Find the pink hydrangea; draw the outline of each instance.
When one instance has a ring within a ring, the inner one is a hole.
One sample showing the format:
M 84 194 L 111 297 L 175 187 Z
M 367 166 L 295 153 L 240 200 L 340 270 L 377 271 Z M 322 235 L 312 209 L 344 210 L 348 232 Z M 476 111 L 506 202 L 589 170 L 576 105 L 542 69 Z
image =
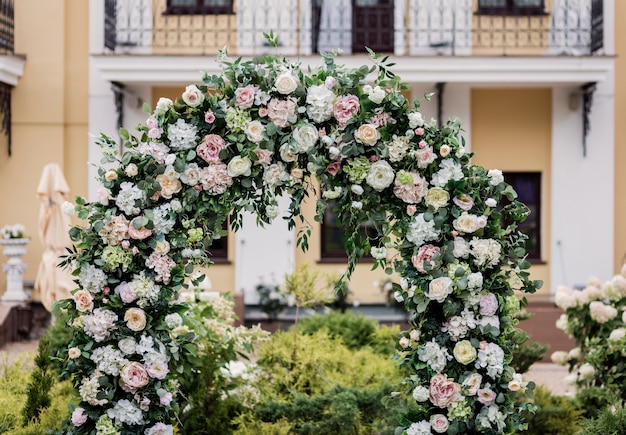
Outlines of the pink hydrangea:
M 359 112 L 360 106 L 358 97 L 354 95 L 345 95 L 337 98 L 333 106 L 333 115 L 342 127 L 346 125 L 349 120 L 356 114 Z

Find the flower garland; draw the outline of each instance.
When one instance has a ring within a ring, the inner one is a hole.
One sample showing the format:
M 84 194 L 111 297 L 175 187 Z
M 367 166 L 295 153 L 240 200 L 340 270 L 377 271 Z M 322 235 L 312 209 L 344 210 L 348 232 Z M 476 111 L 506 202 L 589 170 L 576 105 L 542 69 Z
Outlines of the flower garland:
M 408 89 L 389 69 L 388 59 L 372 54 L 374 66 L 349 69 L 336 65 L 334 53 L 323 54 L 324 66 L 304 71 L 299 64 L 274 56 L 258 56 L 250 61 L 230 60 L 221 52 L 222 76 L 204 76 L 202 85 L 189 85 L 177 101 L 161 98 L 136 137 L 121 129 L 126 152 L 118 157 L 114 140 L 104 135 L 98 140 L 106 153 L 100 173 L 99 203 L 77 199 L 76 211 L 89 225 L 70 230 L 77 247 L 66 261 L 74 264 L 79 288 L 58 307 L 68 311 L 75 334 L 68 352 L 67 368 L 82 399 L 67 428 L 68 434 L 172 434 L 171 420 L 179 411 L 181 380 L 193 378 L 194 334 L 174 335 L 171 329 L 189 307 L 176 298 L 195 266 L 210 264 L 210 243 L 223 235 L 222 224 L 229 217 L 235 230 L 241 225 L 241 210 L 253 211 L 261 225 L 278 216 L 277 196 L 288 193 L 293 201 L 285 218 L 292 229 L 300 215 L 300 203 L 312 190 L 311 176 L 317 178 L 321 195 L 316 204 L 319 220 L 331 199 L 346 235 L 347 279 L 361 255 L 371 251 L 376 266 L 403 277 L 394 292 L 409 313 L 410 329 L 402 334 L 395 359 L 409 371 L 405 392 L 412 403 L 402 421 L 404 433 L 501 433 L 522 427 L 514 396 L 528 387 L 509 365 L 512 347 L 526 339 L 524 334 L 514 329 L 511 313 L 520 307 L 513 290 L 532 292 L 538 284 L 529 280 L 523 237 L 514 226 L 528 213 L 499 171 L 474 166 L 459 139 L 460 125 L 455 120 L 440 128 L 423 120 L 417 99 L 412 105 L 400 91 Z M 357 229 L 363 221 L 372 221 L 379 237 L 370 239 Z M 308 229 L 298 234 L 298 245 L 308 247 Z M 366 78 L 374 72 L 377 76 L 369 85 Z

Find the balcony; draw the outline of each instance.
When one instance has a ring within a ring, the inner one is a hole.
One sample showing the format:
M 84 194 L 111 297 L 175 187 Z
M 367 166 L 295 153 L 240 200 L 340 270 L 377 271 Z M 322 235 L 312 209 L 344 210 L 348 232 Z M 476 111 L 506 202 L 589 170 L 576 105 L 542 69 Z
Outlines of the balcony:
M 305 56 L 336 48 L 347 54 L 363 53 L 365 44 L 379 52 L 388 52 L 400 56 L 563 56 L 586 56 L 603 51 L 603 0 L 544 0 L 541 10 L 518 14 L 487 13 L 479 8 L 479 0 L 391 0 L 381 1 L 359 0 L 241 0 L 215 2 L 228 7 L 176 7 L 172 5 L 184 3 L 167 0 L 105 0 L 104 22 L 105 36 L 102 54 L 161 55 L 179 55 L 196 56 L 213 55 L 227 44 L 231 54 L 240 55 L 262 54 L 270 51 L 261 33 L 272 29 L 281 40 L 280 53 L 289 56 Z

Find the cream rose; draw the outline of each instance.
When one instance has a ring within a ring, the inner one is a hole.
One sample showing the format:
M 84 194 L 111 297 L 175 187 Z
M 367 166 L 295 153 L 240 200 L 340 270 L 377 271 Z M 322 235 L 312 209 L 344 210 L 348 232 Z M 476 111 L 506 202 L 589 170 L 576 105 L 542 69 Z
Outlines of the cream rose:
M 452 281 L 449 277 L 440 277 L 434 279 L 429 283 L 429 287 L 428 291 L 426 295 L 429 299 L 434 300 L 440 303 L 443 303 L 449 294 L 453 292 Z
M 188 106 L 192 107 L 196 107 L 200 105 L 204 100 L 204 94 L 194 85 L 188 85 L 182 95 L 182 99 Z
M 246 157 L 236 156 L 232 158 L 227 167 L 227 172 L 230 177 L 236 177 L 241 175 L 248 176 L 251 174 L 252 161 Z
M 362 143 L 366 145 L 372 146 L 376 144 L 376 143 L 380 137 L 380 135 L 376 127 L 372 124 L 362 124 L 354 134 L 355 138 Z
M 395 175 L 393 170 L 389 163 L 384 160 L 380 160 L 373 163 L 370 167 L 367 174 L 366 179 L 367 184 L 379 192 L 385 189 L 393 183 Z
M 477 353 L 476 349 L 469 340 L 463 340 L 456 343 L 453 352 L 454 358 L 460 363 L 466 365 L 472 362 L 476 359 Z
M 68 357 L 71 359 L 76 359 L 81 356 L 81 351 L 80 349 L 76 347 L 71 347 L 73 348 L 68 349 Z
M 136 164 L 132 163 L 131 163 L 126 167 L 125 172 L 127 176 L 132 177 L 136 176 L 138 173 L 138 168 Z
M 79 290 L 73 295 L 73 299 L 76 305 L 76 309 L 81 312 L 92 312 L 94 305 L 93 298 L 90 292 L 86 290 Z
M 146 314 L 142 309 L 133 307 L 127 310 L 124 316 L 124 320 L 126 323 L 128 328 L 135 332 L 140 331 L 144 329 L 146 325 Z
M 117 173 L 115 170 L 111 169 L 105 172 L 105 180 L 108 181 L 113 181 L 117 179 L 118 177 Z
M 161 187 L 161 196 L 168 199 L 178 192 L 182 189 L 182 184 L 178 178 L 171 178 L 164 174 L 161 174 L 156 177 L 156 181 L 158 182 Z
M 286 143 L 280 147 L 279 152 L 281 159 L 285 162 L 293 162 L 297 160 L 297 154 L 293 148 L 293 147 Z
M 477 392 L 480 388 L 482 380 L 482 376 L 477 373 L 472 373 L 463 381 L 462 386 L 462 390 L 466 396 L 473 396 L 477 394 Z
M 274 85 L 277 91 L 281 94 L 286 95 L 290 94 L 295 91 L 299 83 L 298 78 L 290 71 L 286 71 L 278 76 L 275 81 Z
M 129 391 L 134 391 L 145 386 L 149 383 L 149 376 L 146 369 L 141 363 L 133 361 L 124 366 L 120 372 L 120 380 L 125 388 L 126 387 Z
M 297 128 L 293 132 L 293 138 L 295 139 L 297 147 L 297 151 L 301 153 L 307 152 L 310 149 L 315 145 L 319 137 L 318 129 L 312 124 L 306 123 Z
M 265 132 L 265 128 L 263 124 L 259 121 L 251 121 L 246 124 L 244 131 L 245 132 L 247 139 L 251 142 L 259 144 L 263 139 L 263 133 Z
M 463 212 L 458 218 L 453 221 L 453 226 L 458 232 L 466 234 L 472 233 L 476 231 L 480 228 L 478 223 L 477 216 L 466 212 Z
M 441 208 L 447 206 L 450 198 L 449 192 L 444 189 L 439 187 L 431 187 L 427 192 L 424 198 L 424 201 L 426 205 L 434 207 L 436 209 Z
M 170 248 L 170 245 L 168 241 L 164 240 L 162 241 L 158 241 L 155 248 L 155 252 L 160 255 L 165 255 L 169 252 Z

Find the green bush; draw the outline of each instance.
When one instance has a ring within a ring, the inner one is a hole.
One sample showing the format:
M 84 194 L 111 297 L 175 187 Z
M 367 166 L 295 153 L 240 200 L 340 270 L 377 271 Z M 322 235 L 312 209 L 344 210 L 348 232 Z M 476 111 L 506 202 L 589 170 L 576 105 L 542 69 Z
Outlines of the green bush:
M 298 325 L 298 332 L 305 334 L 310 335 L 318 331 L 325 331 L 331 337 L 339 338 L 348 349 L 355 350 L 368 346 L 376 353 L 389 356 L 395 352 L 395 347 L 399 336 L 400 330 L 398 326 L 388 327 L 379 325 L 377 321 L 358 313 L 349 312 L 345 313 L 336 312 L 323 315 L 316 314 L 307 318 L 301 319 Z
M 535 362 L 542 360 L 549 347 L 548 345 L 544 345 L 540 343 L 534 342 L 530 343 L 526 342 L 513 349 L 511 365 L 517 373 L 526 373 Z
M 598 417 L 600 413 L 610 405 L 614 401 L 615 397 L 611 392 L 604 388 L 600 387 L 593 387 L 586 389 L 578 389 L 575 399 L 577 407 L 583 412 L 582 416 L 586 419 L 593 419 Z
M 530 435 L 554 435 L 575 434 L 579 432 L 580 428 L 579 424 L 581 419 L 582 411 L 577 408 L 574 400 L 563 396 L 553 396 L 548 389 L 537 385 L 535 390 L 534 399 L 534 403 L 538 408 L 536 412 L 527 416 L 528 430 L 522 433 Z
M 613 406 L 605 409 L 600 413 L 597 419 L 585 420 L 583 423 L 583 430 L 580 435 L 626 435 L 626 410 L 623 406 L 617 407 Z

